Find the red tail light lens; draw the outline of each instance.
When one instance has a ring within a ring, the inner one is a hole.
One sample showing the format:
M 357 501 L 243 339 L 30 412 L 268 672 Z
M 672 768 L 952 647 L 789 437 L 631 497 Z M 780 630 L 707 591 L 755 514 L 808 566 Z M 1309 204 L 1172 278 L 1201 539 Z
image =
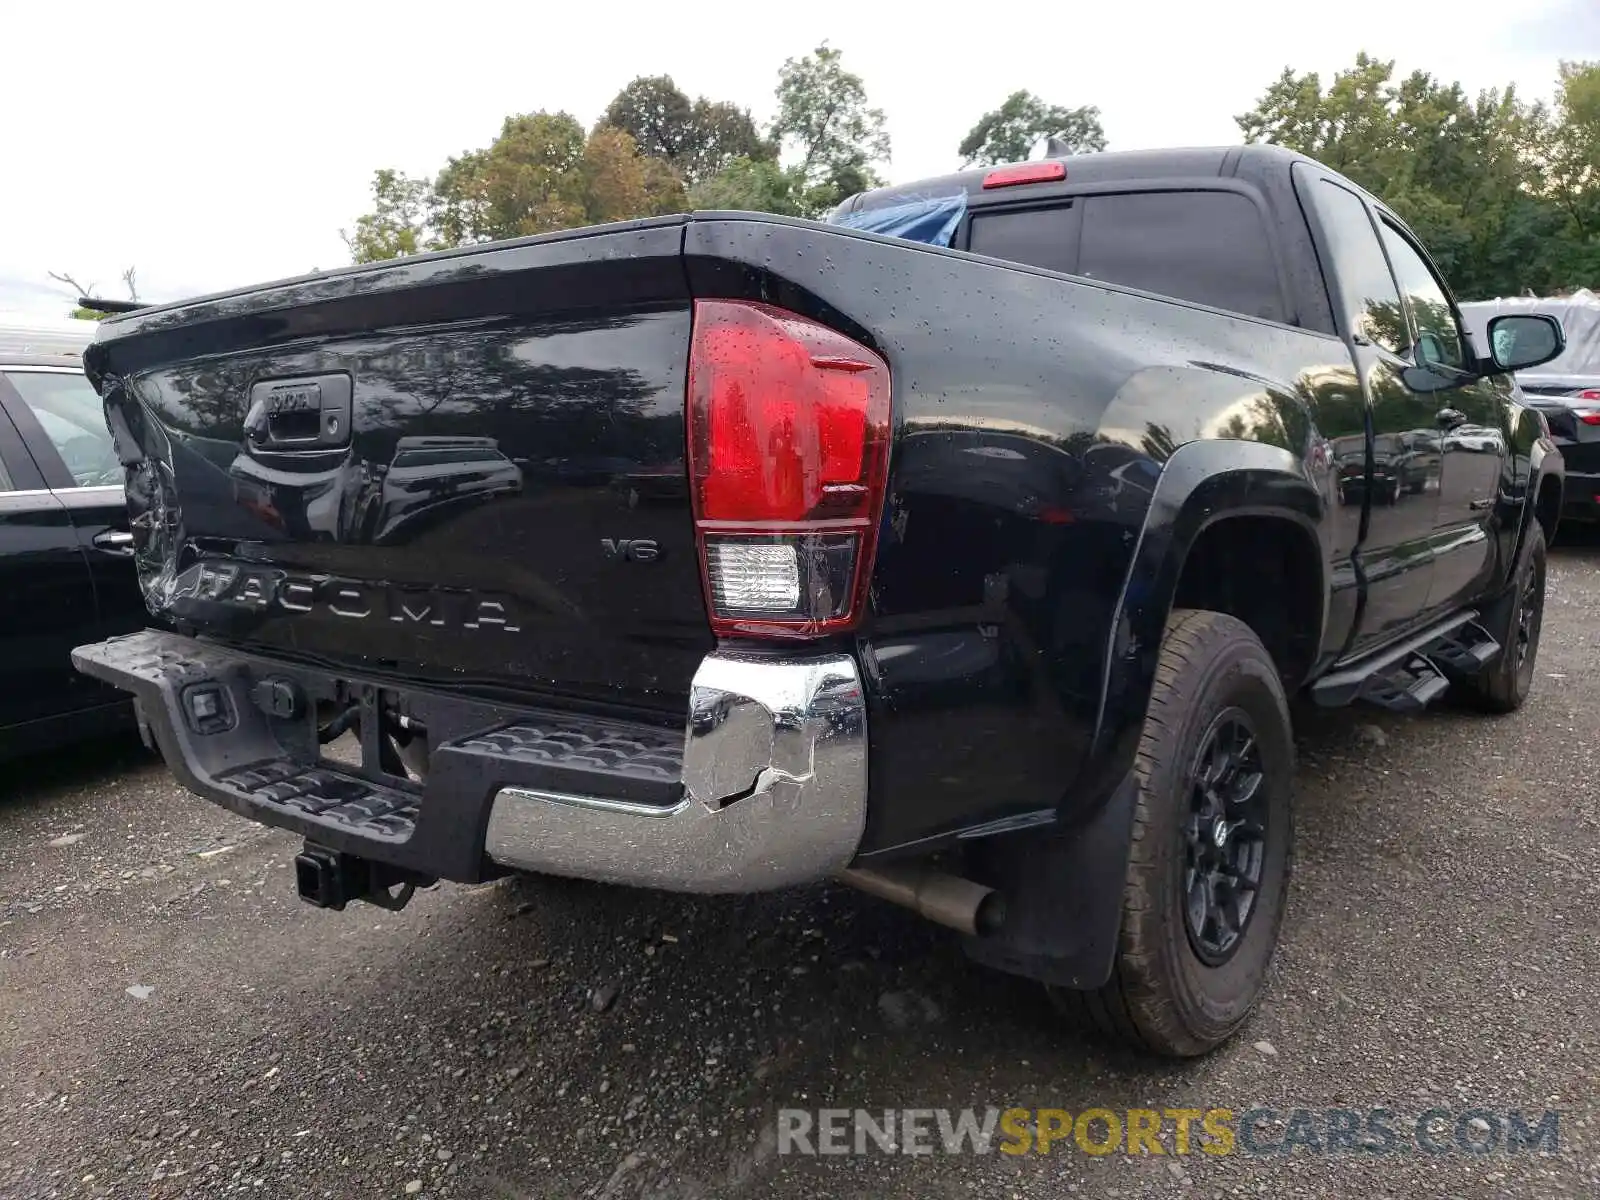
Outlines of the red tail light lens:
M 1580 399 L 1594 401 L 1600 401 L 1600 389 L 1585 389 L 1577 392 L 1575 398 Z
M 879 356 L 833 329 L 770 305 L 744 301 L 704 300 L 696 302 L 688 390 L 690 476 L 702 567 L 713 628 L 719 634 L 802 637 L 835 632 L 855 625 L 863 611 L 887 477 L 890 409 L 888 367 Z
M 1064 180 L 1067 176 L 1065 165 L 1058 161 L 1039 161 L 1001 167 L 986 173 L 981 187 L 988 189 L 1040 182 Z

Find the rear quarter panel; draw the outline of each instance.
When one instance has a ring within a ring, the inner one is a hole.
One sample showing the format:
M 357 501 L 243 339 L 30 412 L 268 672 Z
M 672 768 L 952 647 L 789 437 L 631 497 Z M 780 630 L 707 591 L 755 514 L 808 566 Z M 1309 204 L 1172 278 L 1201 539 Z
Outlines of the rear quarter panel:
M 1325 563 L 1347 562 L 1360 534 L 1360 510 L 1338 505 L 1328 444 L 1364 432 L 1362 397 L 1344 346 L 1337 339 L 978 257 L 809 225 L 729 219 L 691 222 L 685 248 L 693 294 L 763 298 L 833 324 L 882 352 L 892 368 L 896 437 L 869 620 L 856 641 L 871 689 L 873 807 L 863 850 L 870 855 L 965 831 L 1055 819 L 1076 820 L 1103 801 L 1116 770 L 1090 761 L 1096 744 L 1126 749 L 1126 739 L 1097 738 L 1109 669 L 1146 653 L 1118 623 L 1124 589 L 1164 466 L 1180 445 L 1206 437 L 1275 447 L 1274 464 L 1313 512 Z M 1323 644 L 1337 643 L 1354 617 L 1354 576 L 1330 570 L 1331 597 Z M 1240 488 L 1224 492 L 1232 503 L 1279 504 L 1257 454 L 1239 454 Z M 1169 501 L 1209 503 L 1196 480 L 1165 486 Z M 1213 469 L 1227 471 L 1228 455 L 1212 456 Z

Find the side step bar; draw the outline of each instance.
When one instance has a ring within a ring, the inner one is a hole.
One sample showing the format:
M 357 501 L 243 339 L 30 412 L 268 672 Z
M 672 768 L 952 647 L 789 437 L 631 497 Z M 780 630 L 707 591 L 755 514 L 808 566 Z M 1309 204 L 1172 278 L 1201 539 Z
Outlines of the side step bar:
M 1362 700 L 1396 712 L 1417 712 L 1441 696 L 1449 689 L 1449 680 L 1429 659 L 1420 654 L 1412 654 L 1387 672 L 1373 676 L 1358 696 Z
M 1320 707 L 1341 707 L 1361 699 L 1394 711 L 1417 712 L 1447 692 L 1451 676 L 1474 675 L 1496 659 L 1502 648 L 1496 639 L 1477 624 L 1478 612 L 1470 610 L 1453 615 L 1440 623 L 1371 654 L 1353 664 L 1342 666 L 1311 685 L 1312 697 Z

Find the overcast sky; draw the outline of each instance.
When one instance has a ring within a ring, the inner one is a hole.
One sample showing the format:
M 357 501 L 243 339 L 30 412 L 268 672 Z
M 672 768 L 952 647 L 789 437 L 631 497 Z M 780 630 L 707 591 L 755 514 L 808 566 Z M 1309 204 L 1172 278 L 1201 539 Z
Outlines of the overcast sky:
M 489 143 L 507 113 L 564 108 L 589 125 L 621 86 L 638 74 L 670 73 L 686 92 L 734 101 L 769 119 L 778 67 L 827 38 L 864 79 L 872 102 L 886 111 L 894 151 L 887 173 L 896 182 L 956 168 L 955 145 L 979 115 L 1019 87 L 1064 105 L 1098 104 L 1112 149 L 1237 142 L 1233 116 L 1248 109 L 1284 66 L 1332 74 L 1362 49 L 1477 89 L 1514 82 L 1525 95 L 1549 98 L 1560 59 L 1600 58 L 1600 0 L 1129 0 L 1108 4 L 805 4 L 743 0 L 719 5 L 645 4 L 435 3 L 278 0 L 268 5 L 115 0 L 19 0 L 0 14 L 6 54 L 0 69 L 0 309 L 60 312 L 72 296 L 46 277 L 54 269 L 120 296 L 119 271 L 134 264 L 146 299 L 172 299 L 347 263 L 339 231 L 364 210 L 372 170 L 385 166 L 431 175 L 450 154 Z

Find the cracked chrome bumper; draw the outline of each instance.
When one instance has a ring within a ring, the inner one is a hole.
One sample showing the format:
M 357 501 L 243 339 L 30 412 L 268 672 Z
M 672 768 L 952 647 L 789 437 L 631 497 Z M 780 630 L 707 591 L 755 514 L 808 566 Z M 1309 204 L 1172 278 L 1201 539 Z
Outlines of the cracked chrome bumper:
M 867 798 L 867 746 L 864 696 L 854 660 L 846 655 L 790 659 L 712 653 L 702 663 L 692 684 L 683 765 L 684 796 L 669 809 L 522 787 L 506 787 L 495 793 L 485 847 L 491 860 L 510 868 L 689 892 L 741 892 L 765 890 L 821 879 L 849 865 L 863 835 Z

